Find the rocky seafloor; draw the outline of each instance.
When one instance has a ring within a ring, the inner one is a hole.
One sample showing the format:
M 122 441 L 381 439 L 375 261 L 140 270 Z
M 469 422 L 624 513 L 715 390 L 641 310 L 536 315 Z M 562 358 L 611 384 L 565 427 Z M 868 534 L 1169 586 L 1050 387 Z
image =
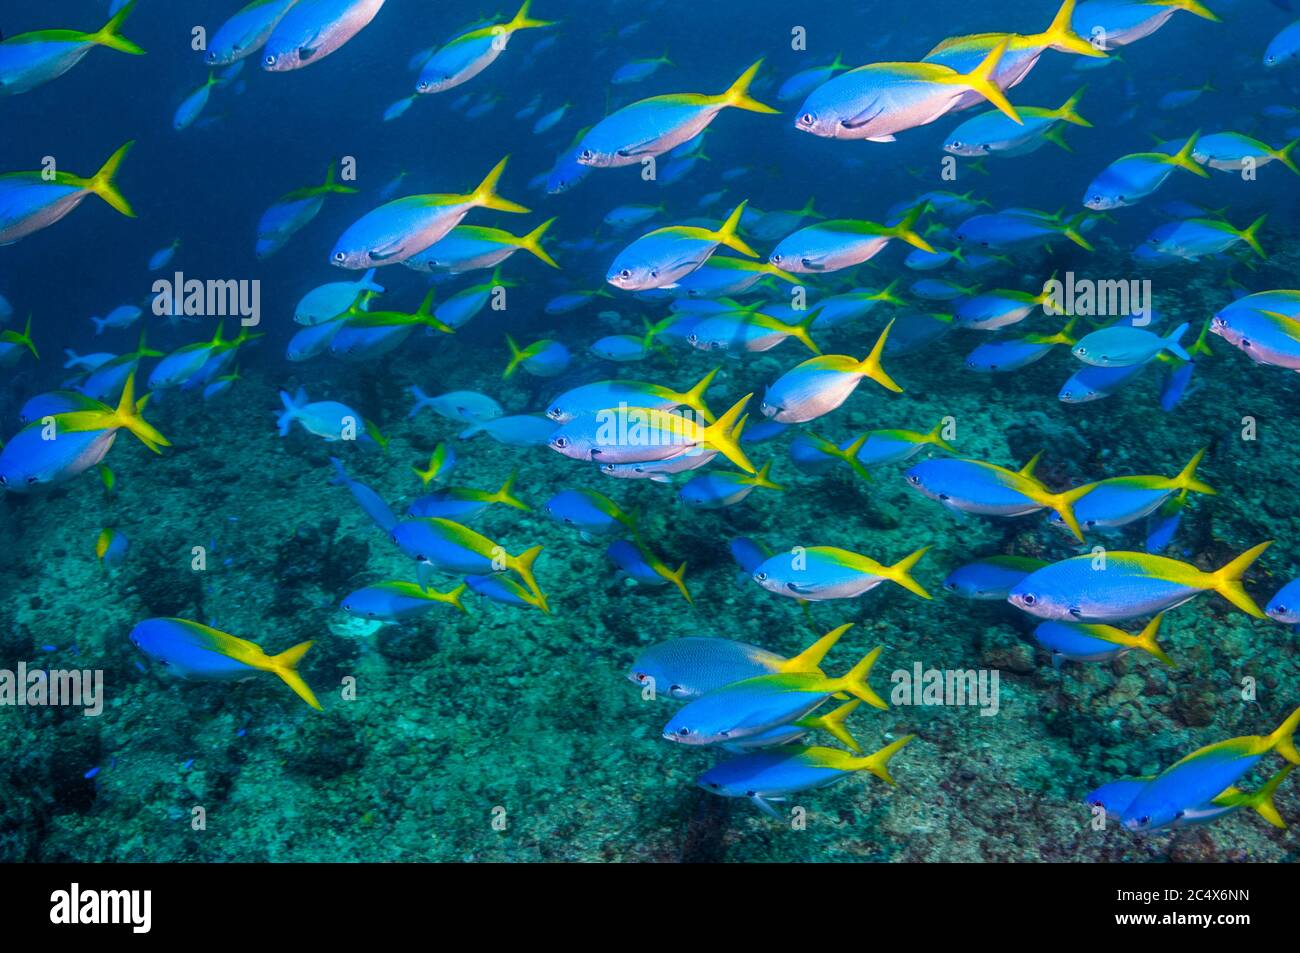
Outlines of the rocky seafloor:
M 392 438 L 388 453 L 345 447 L 347 468 L 401 510 L 422 488 L 409 468 L 462 428 L 427 412 L 409 421 L 406 388 L 487 390 L 512 412 L 536 409 L 558 388 L 524 378 L 501 382 L 502 347 L 484 328 L 480 363 L 414 338 L 410 353 L 374 366 L 284 365 L 269 350 L 223 400 L 206 405 L 167 394 L 147 414 L 175 445 L 159 458 L 125 435 L 108 457 L 120 483 L 111 499 L 92 475 L 40 496 L 0 499 L 0 660 L 104 670 L 107 708 L 94 719 L 73 708 L 0 708 L 0 859 L 35 861 L 1296 861 L 1297 837 L 1244 812 L 1207 827 L 1147 836 L 1092 828 L 1082 795 L 1106 779 L 1155 771 L 1202 745 L 1236 735 L 1266 733 L 1300 702 L 1300 641 L 1283 625 L 1252 619 L 1210 593 L 1169 614 L 1160 637 L 1176 669 L 1136 652 L 1109 664 L 1054 666 L 1029 635 L 1032 625 L 1008 604 L 959 601 L 938 585 L 948 571 L 976 557 L 1005 551 L 1058 558 L 1079 550 L 1041 519 L 959 519 L 907 487 L 897 466 L 864 483 L 843 469 L 821 479 L 800 475 L 788 460 L 788 437 L 752 447 L 787 491 L 756 491 L 742 505 L 719 512 L 688 511 L 667 486 L 612 481 L 545 448 L 504 447 L 483 436 L 459 442 L 455 483 L 494 490 L 512 470 L 533 513 L 492 506 L 473 525 L 515 553 L 538 542 L 547 547 L 536 571 L 555 613 L 548 616 L 467 596 L 468 615 L 440 606 L 420 622 L 351 635 L 337 602 L 350 590 L 382 578 L 411 578 L 409 562 L 330 479 L 333 447 L 298 430 L 282 440 L 273 425 L 281 386 L 353 403 Z M 1161 412 L 1155 371 L 1111 399 L 1072 407 L 1054 396 L 1075 363 L 1064 348 L 1018 374 L 992 379 L 961 369 L 962 356 L 984 337 L 956 332 L 926 349 L 885 362 L 907 394 L 891 395 L 869 383 L 815 430 L 835 440 L 879 426 L 924 430 L 952 415 L 961 454 L 1015 467 L 1044 449 L 1039 475 L 1054 487 L 1127 473 L 1175 474 L 1198 447 L 1209 447 L 1200 475 L 1220 493 L 1194 499 L 1171 552 L 1211 569 L 1263 539 L 1277 540 L 1246 577 L 1259 603 L 1300 572 L 1296 375 L 1255 365 L 1220 339 L 1177 410 Z M 643 700 L 625 675 L 637 651 L 664 638 L 702 633 L 734 637 L 793 654 L 819 633 L 849 620 L 858 623 L 827 658 L 836 674 L 878 642 L 886 648 L 871 680 L 884 694 L 891 670 L 924 667 L 1000 670 L 1000 713 L 984 718 L 974 706 L 857 711 L 849 727 L 870 751 L 907 732 L 919 735 L 891 764 L 897 788 L 864 775 L 800 797 L 808 823 L 797 831 L 741 801 L 710 796 L 692 781 L 715 757 L 659 738 L 673 703 Z M 933 547 L 915 571 L 932 602 L 886 584 L 855 601 L 800 608 L 737 579 L 726 541 L 743 534 L 771 546 L 838 545 L 891 563 L 923 544 Z M 207 622 L 275 651 L 315 638 L 301 670 L 326 707 L 313 712 L 272 675 L 237 684 L 182 683 L 151 666 L 125 636 L 147 616 L 178 616 Z M 687 562 L 694 609 L 672 587 L 640 588 L 617 576 L 602 551 L 540 511 L 550 494 L 571 486 L 598 489 L 642 513 L 645 537 L 667 563 Z M 1168 322 L 1201 321 L 1226 299 L 1220 275 L 1190 266 L 1160 274 L 1156 299 Z M 790 341 L 771 354 L 726 360 L 709 402 L 724 405 L 802 358 Z M 685 382 L 702 376 L 710 357 L 679 353 L 635 366 L 624 376 Z M 94 539 L 104 525 L 124 530 L 132 544 L 126 563 L 110 575 L 95 560 Z M 822 342 L 829 352 L 865 353 L 883 322 L 883 312 Z M 1294 287 L 1295 258 L 1280 255 L 1250 278 L 1252 288 Z M 7 423 L 37 376 L 28 369 L 2 387 Z M 1276 797 L 1282 816 L 1300 822 L 1300 789 L 1290 780 Z M 564 329 L 539 316 L 528 327 L 534 337 Z M 191 570 L 192 547 L 208 548 L 207 570 Z M 1137 529 L 1102 544 L 1140 548 Z M 1244 678 L 1258 683 L 1255 702 L 1241 700 Z M 1257 440 L 1242 439 L 1244 417 L 1257 421 Z M 355 678 L 356 700 L 343 700 L 340 686 Z M 1055 328 L 1038 314 L 1023 329 Z

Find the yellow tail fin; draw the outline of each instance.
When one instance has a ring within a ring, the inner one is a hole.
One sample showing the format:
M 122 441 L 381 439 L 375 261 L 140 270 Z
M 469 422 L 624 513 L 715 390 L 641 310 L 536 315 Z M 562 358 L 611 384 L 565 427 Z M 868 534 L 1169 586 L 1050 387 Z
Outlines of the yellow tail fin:
M 1297 145 L 1300 145 L 1300 139 L 1295 139 L 1285 145 L 1279 149 L 1268 153 L 1272 156 L 1295 174 L 1300 175 L 1300 167 L 1297 166 L 1292 156 L 1292 154 Z
M 1077 34 L 1071 26 L 1077 0 L 1065 0 L 1062 4 L 1049 27 L 1037 38 L 1047 45 L 1058 51 L 1093 57 L 1105 57 L 1105 53 L 1094 46 L 1086 39 Z
M 1226 599 L 1251 616 L 1262 619 L 1267 618 L 1254 601 L 1246 592 L 1241 582 L 1245 572 L 1272 543 L 1270 540 L 1257 545 L 1234 559 L 1216 572 L 1211 574 L 1213 589 Z
M 530 18 L 528 15 L 532 0 L 524 0 L 523 4 L 509 23 L 504 26 L 504 31 L 508 33 L 524 29 L 543 27 L 553 25 L 554 21 L 548 21 Z
M 1194 149 L 1201 132 L 1198 130 L 1191 135 L 1177 152 L 1164 158 L 1165 162 L 1204 178 L 1209 178 L 1209 173 L 1192 157 Z
M 845 723 L 849 715 L 860 706 L 861 700 L 853 699 L 839 706 L 825 715 L 808 717 L 797 722 L 798 726 L 813 729 L 825 730 L 855 753 L 861 753 L 861 746 L 847 729 Z
M 534 563 L 543 550 L 543 546 L 535 546 L 515 557 L 510 558 L 509 565 L 520 577 L 528 589 L 536 596 L 538 608 L 546 614 L 550 613 L 549 604 L 545 595 L 540 589 L 536 581 L 533 570 Z
M 1300 707 L 1298 707 L 1277 729 L 1268 736 L 1271 750 L 1275 750 L 1288 761 L 1294 764 L 1300 764 L 1300 752 L 1297 752 L 1294 741 L 1294 733 L 1300 725 Z
M 703 442 L 720 452 L 739 468 L 750 474 L 756 473 L 756 469 L 749 460 L 739 444 L 740 427 L 733 428 L 753 395 L 747 394 L 733 405 L 726 413 L 704 429 L 702 436 Z
M 478 207 L 488 208 L 500 211 L 519 213 L 528 213 L 530 209 L 499 196 L 496 191 L 498 182 L 510 157 L 506 156 L 493 168 L 475 190 L 470 194 L 470 203 Z
M 881 358 L 886 341 L 895 320 L 891 319 L 877 339 L 870 354 L 856 367 L 855 371 L 876 382 L 887 389 L 897 393 L 902 393 L 904 389 L 894 381 L 881 365 Z
M 716 232 L 712 233 L 712 237 L 721 244 L 733 249 L 751 258 L 759 258 L 758 253 L 751 248 L 738 234 L 739 224 L 748 200 L 744 200 L 736 207 Z
M 946 425 L 946 421 L 940 421 L 926 436 L 926 441 L 949 453 L 956 454 L 956 449 L 941 435 Z
M 883 710 L 888 708 L 887 703 L 877 695 L 866 680 L 871 670 L 882 651 L 883 646 L 877 646 L 842 678 L 832 681 L 831 691 L 846 691 L 870 705 Z
M 120 147 L 89 180 L 81 180 L 87 188 L 120 213 L 128 217 L 135 218 L 136 214 L 129 203 L 117 188 L 114 179 L 119 168 L 128 153 L 135 143 L 133 139 Z
M 687 567 L 687 563 L 683 563 L 674 571 L 668 571 L 666 567 L 663 567 L 662 575 L 676 586 L 683 596 L 689 605 L 694 606 L 693 599 L 685 583 L 684 577 Z
M 492 495 L 491 502 L 504 504 L 526 512 L 531 512 L 531 507 L 513 495 L 513 489 L 517 474 L 512 472 L 498 491 Z
M 909 571 L 924 555 L 928 551 L 929 545 L 915 551 L 894 565 L 886 567 L 882 573 L 884 577 L 913 593 L 927 599 L 933 598 L 912 576 Z
M 820 671 L 820 666 L 826 654 L 839 640 L 843 634 L 853 627 L 854 623 L 847 623 L 832 630 L 821 637 L 802 652 L 781 664 L 781 672 L 815 672 Z
M 298 664 L 309 649 L 313 646 L 314 642 L 309 640 L 298 644 L 283 652 L 270 658 L 270 670 L 282 679 L 295 693 L 312 707 L 318 710 L 323 709 L 313 692 L 296 670 Z
M 503 379 L 507 379 L 513 376 L 516 372 L 520 363 L 528 357 L 525 352 L 519 348 L 511 335 L 507 334 L 506 340 L 511 352 L 511 359 L 502 375 Z
M 801 322 L 791 325 L 783 325 L 784 330 L 797 339 L 815 355 L 821 355 L 822 351 L 811 337 L 810 331 L 823 309 L 819 307 L 810 312 Z
M 1077 107 L 1087 87 L 1085 86 L 1079 89 L 1052 114 L 1058 120 L 1080 126 L 1091 128 L 1093 124 L 1081 116 L 1077 111 Z
M 744 478 L 743 482 L 747 483 L 756 487 L 770 489 L 778 491 L 783 491 L 787 488 L 772 481 L 769 476 L 772 463 L 770 460 L 762 465 L 757 474 Z
M 1188 490 L 1207 495 L 1217 495 L 1216 490 L 1195 477 L 1196 471 L 1206 452 L 1204 447 L 1195 454 L 1183 469 L 1174 479 L 1172 488 L 1180 490 Z
M 98 31 L 92 34 L 86 34 L 85 39 L 89 42 L 122 52 L 134 55 L 144 55 L 145 51 L 132 41 L 121 35 L 117 32 L 133 11 L 138 0 L 131 0 Z
M 1274 827 L 1286 829 L 1287 825 L 1281 816 L 1273 799 L 1278 786 L 1294 769 L 1294 765 L 1287 764 L 1273 775 L 1260 789 L 1250 793 L 1238 792 L 1214 799 L 1215 805 L 1246 807 L 1252 808 Z
M 552 267 L 558 269 L 560 267 L 541 245 L 540 239 L 557 218 L 552 217 L 518 240 L 518 247 L 522 248 Z
M 1256 236 L 1259 229 L 1264 223 L 1268 216 L 1266 214 L 1261 216 L 1243 230 L 1237 232 L 1240 239 L 1245 242 L 1262 259 L 1267 260 L 1268 256 L 1264 251 L 1258 241 Z
M 898 238 L 919 249 L 928 253 L 934 254 L 935 250 L 928 241 L 913 229 L 919 218 L 928 207 L 928 203 L 922 203 L 908 210 L 903 220 L 896 225 L 889 228 L 888 232 L 893 238 Z
M 964 86 L 980 94 L 1017 124 L 1023 125 L 1023 121 L 992 78 L 1001 59 L 1010 44 L 1010 37 L 1006 37 L 991 50 L 980 64 L 968 74 L 957 74 L 943 81 Z
M 1097 483 L 1090 483 L 1058 494 L 1044 490 L 1040 495 L 1031 495 L 1032 498 L 1058 513 L 1065 524 L 1079 541 L 1084 541 L 1084 535 L 1073 510 L 1073 504 L 1096 487 Z
M 746 70 L 718 99 L 724 106 L 739 108 L 748 111 L 767 114 L 779 114 L 779 110 L 768 106 L 752 98 L 749 94 L 749 88 L 764 60 L 760 58 Z
M 888 770 L 889 760 L 917 736 L 910 734 L 897 740 L 889 745 L 866 757 L 849 759 L 849 768 L 853 770 L 866 770 L 892 786 L 895 783 Z
M 1152 619 L 1136 638 L 1135 646 L 1147 652 L 1165 664 L 1176 668 L 1176 663 L 1170 658 L 1156 641 L 1156 637 L 1162 621 L 1164 613 L 1160 613 Z
M 673 398 L 679 400 L 681 404 L 690 408 L 700 414 L 707 423 L 713 423 L 716 418 L 704 401 L 705 392 L 721 368 L 716 366 L 688 391 L 684 393 L 671 395 Z
M 1197 0 L 1147 0 L 1154 5 L 1159 6 L 1174 7 L 1190 13 L 1213 22 L 1222 22 L 1220 17 L 1214 13 Z

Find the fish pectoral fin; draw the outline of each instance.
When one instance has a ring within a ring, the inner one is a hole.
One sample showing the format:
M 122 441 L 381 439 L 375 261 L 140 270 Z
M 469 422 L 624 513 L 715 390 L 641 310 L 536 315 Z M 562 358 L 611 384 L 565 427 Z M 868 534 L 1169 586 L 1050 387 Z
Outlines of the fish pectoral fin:
M 865 110 L 854 116 L 840 121 L 840 125 L 845 128 L 850 129 L 859 128 L 868 124 L 877 118 L 882 114 L 883 109 L 878 106 L 872 109 Z
M 318 32 L 299 48 L 299 60 L 304 63 L 308 62 L 315 56 L 318 51 L 318 46 L 316 45 L 320 39 L 320 33 Z
M 775 819 L 782 820 L 783 818 L 772 805 L 769 801 L 758 795 L 752 795 L 750 799 L 752 803 L 766 814 Z
M 395 257 L 400 254 L 404 246 L 400 240 L 378 248 L 372 249 L 367 253 L 371 260 L 377 262 L 382 262 Z
M 896 137 L 892 135 L 885 135 L 887 136 L 873 137 L 868 137 L 866 141 L 881 143 L 888 143 L 896 141 Z

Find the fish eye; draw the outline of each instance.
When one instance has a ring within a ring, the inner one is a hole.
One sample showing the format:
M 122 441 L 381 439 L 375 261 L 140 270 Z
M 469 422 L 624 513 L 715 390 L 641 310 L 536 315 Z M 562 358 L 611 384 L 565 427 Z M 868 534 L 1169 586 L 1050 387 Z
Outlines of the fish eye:
M 206 55 L 205 59 L 207 63 L 212 64 L 216 63 L 217 55 L 215 51 L 209 51 Z
M 1076 348 L 1076 354 L 1080 355 L 1084 355 L 1088 353 L 1087 348 L 1081 345 Z
M 746 791 L 746 796 L 749 797 L 755 797 L 756 795 L 756 791 L 752 790 L 748 790 L 750 791 Z
M 914 474 L 910 474 L 906 477 L 909 483 L 914 486 L 921 486 L 921 480 L 919 476 Z
M 771 262 L 775 264 L 779 264 L 783 260 L 783 256 L 781 254 L 773 253 L 770 257 Z
M 619 277 L 625 279 L 630 279 L 632 276 L 631 270 L 624 268 L 619 273 Z
M 579 154 L 579 158 L 589 160 L 594 158 L 594 152 L 590 149 L 583 149 Z
M 754 579 L 759 582 L 767 581 L 769 575 L 765 572 L 758 572 L 754 574 Z
M 1027 606 L 1032 606 L 1036 604 L 1036 598 L 1032 593 L 1027 593 L 1022 596 L 1022 603 Z
M 1151 819 L 1149 815 L 1144 815 L 1139 820 L 1139 825 L 1146 826 L 1150 823 Z
M 342 263 L 346 261 L 346 253 L 339 251 L 334 256 L 334 262 Z
M 1287 607 L 1283 605 L 1279 605 L 1275 607 L 1275 611 L 1279 614 L 1284 614 L 1288 612 Z
M 33 485 L 39 482 L 37 477 L 33 475 L 26 478 L 26 483 L 29 485 Z
M 679 736 L 684 737 L 688 736 L 690 733 L 690 729 L 686 727 L 680 727 L 676 732 Z
M 811 112 L 807 112 L 800 117 L 800 121 L 807 125 L 811 125 L 815 121 L 815 117 Z
M 417 84 L 417 91 L 423 92 L 429 89 L 430 85 L 427 81 L 422 81 Z
M 556 436 L 553 441 L 553 445 L 558 448 L 564 448 L 569 445 L 569 441 L 567 437 L 561 436 Z
M 275 65 L 276 61 L 275 56 L 269 54 L 263 58 L 263 64 L 266 66 L 271 66 Z

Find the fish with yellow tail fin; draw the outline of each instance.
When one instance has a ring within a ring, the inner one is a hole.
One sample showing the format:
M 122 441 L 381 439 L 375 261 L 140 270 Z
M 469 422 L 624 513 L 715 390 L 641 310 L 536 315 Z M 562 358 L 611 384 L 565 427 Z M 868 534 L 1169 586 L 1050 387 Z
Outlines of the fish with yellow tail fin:
M 620 464 L 668 460 L 692 452 L 698 448 L 718 451 L 747 474 L 757 472 L 738 442 L 742 428 L 736 425 L 752 395 L 745 395 L 712 424 L 705 425 L 689 415 L 647 407 L 616 406 L 573 419 L 557 428 L 548 442 L 551 448 L 572 459 L 608 464 Z
M 127 429 L 155 453 L 160 453 L 170 442 L 140 415 L 148 397 L 136 400 L 134 394 L 134 372 L 128 376 L 119 405 L 115 409 L 103 404 L 94 408 L 59 414 L 33 422 L 15 435 L 0 452 L 0 488 L 12 492 L 29 492 L 44 484 L 62 482 L 98 465 L 112 446 L 119 430 Z
M 1076 8 L 1072 20 L 1073 28 L 1088 36 L 1099 49 L 1108 51 L 1117 49 L 1149 36 L 1160 28 L 1176 13 L 1181 10 L 1212 22 L 1221 22 L 1219 17 L 1199 0 L 1086 0 Z
M 450 448 L 447 444 L 439 442 L 431 454 L 427 467 L 423 469 L 413 465 L 412 469 L 426 487 L 432 482 L 442 480 L 449 476 L 456 464 L 456 457 L 454 449 Z
M 1034 638 L 1052 653 L 1054 666 L 1058 668 L 1063 660 L 1083 662 L 1110 661 L 1134 649 L 1145 651 L 1167 665 L 1176 666 L 1173 661 L 1155 641 L 1164 613 L 1158 615 L 1138 634 L 1134 635 L 1109 625 L 1052 621 L 1042 622 L 1034 631 Z
M 552 26 L 554 22 L 530 17 L 531 0 L 526 0 L 509 21 L 489 23 L 462 33 L 434 52 L 423 65 L 415 86 L 417 94 L 430 95 L 450 90 L 467 82 L 488 68 L 506 49 L 511 38 L 518 31 Z
M 1033 616 L 1053 620 L 1108 623 L 1149 616 L 1182 605 L 1204 592 L 1214 591 L 1253 618 L 1268 618 L 1242 586 L 1242 575 L 1272 543 L 1267 541 L 1249 549 L 1216 571 L 1207 572 L 1185 562 L 1147 553 L 1110 551 L 1069 558 L 1038 569 L 1011 589 L 1007 600 Z
M 893 323 L 892 319 L 879 336 L 869 355 L 861 361 L 848 355 L 824 355 L 807 360 L 784 374 L 769 386 L 760 406 L 763 415 L 779 423 L 804 423 L 825 415 L 841 406 L 864 379 L 869 379 L 898 394 L 903 390 L 881 366 L 881 356 Z
M 538 601 L 538 607 L 549 613 L 545 595 L 540 589 L 533 574 L 533 564 L 544 549 L 539 545 L 516 555 L 509 554 L 504 547 L 470 528 L 446 518 L 431 517 L 402 519 L 392 528 L 391 539 L 422 567 L 454 575 L 482 575 L 510 571 L 514 572 Z
M 1300 764 L 1300 754 L 1295 747 L 1294 734 L 1300 724 L 1300 708 L 1296 708 L 1271 734 L 1236 737 L 1199 749 L 1163 771 L 1142 788 L 1122 812 L 1120 819 L 1125 828 L 1137 832 L 1144 832 L 1187 821 L 1187 816 L 1220 797 L 1269 753 L 1276 752 L 1293 765 Z
M 1178 151 L 1171 154 L 1160 152 L 1135 153 L 1126 155 L 1114 161 L 1093 180 L 1084 192 L 1083 204 L 1094 212 L 1133 205 L 1152 194 L 1163 185 L 1175 169 L 1181 169 L 1202 178 L 1208 178 L 1209 174 L 1193 157 L 1199 135 L 1199 131 L 1189 137 Z
M 129 547 L 129 540 L 123 533 L 111 527 L 103 529 L 97 538 L 95 548 L 96 555 L 104 569 L 113 569 L 120 565 L 125 560 Z
M 707 791 L 725 797 L 747 797 L 769 816 L 781 818 L 770 802 L 781 802 L 798 793 L 827 786 L 861 771 L 869 772 L 892 786 L 894 782 L 888 770 L 889 760 L 914 739 L 916 735 L 906 735 L 869 756 L 857 756 L 838 749 L 794 744 L 756 751 L 722 761 L 699 776 L 696 783 Z
M 464 583 L 445 593 L 410 582 L 398 580 L 390 580 L 377 583 L 352 592 L 341 601 L 341 609 L 359 618 L 398 622 L 426 615 L 435 606 L 441 604 L 453 606 L 463 613 L 467 612 L 461 601 L 462 595 L 469 587 Z
M 963 103 L 963 94 L 970 91 L 987 100 L 1018 124 L 1020 118 L 995 81 L 996 71 L 1011 42 L 1010 36 L 1004 37 L 968 72 L 962 72 L 937 62 L 886 62 L 869 64 L 834 77 L 811 93 L 797 112 L 796 129 L 824 138 L 894 142 L 896 133 L 934 122 Z
M 1096 482 L 1091 491 L 1075 501 L 1073 509 L 1078 522 L 1085 531 L 1114 529 L 1128 525 L 1157 511 L 1173 496 L 1181 492 L 1215 495 L 1217 491 L 1196 476 L 1196 471 L 1206 452 L 1204 448 L 1196 453 L 1176 476 L 1139 475 L 1110 478 Z M 1064 526 L 1059 515 L 1051 514 L 1048 522 L 1055 526 Z
M 131 643 L 181 678 L 199 680 L 244 680 L 264 671 L 279 677 L 301 698 L 316 710 L 323 710 L 313 692 L 297 671 L 298 664 L 315 642 L 305 641 L 277 655 L 267 655 L 257 644 L 196 622 L 175 618 L 150 618 L 136 625 L 130 633 Z
M 692 699 L 729 684 L 760 676 L 780 673 L 801 672 L 824 675 L 820 666 L 826 654 L 854 624 L 849 622 L 828 632 L 798 654 L 789 658 L 751 644 L 728 639 L 705 637 L 680 638 L 657 644 L 639 654 L 627 674 L 631 681 L 656 693 L 679 699 Z
M 724 108 L 735 108 L 755 113 L 775 114 L 779 111 L 755 100 L 749 93 L 749 89 L 763 62 L 762 58 L 754 63 L 723 93 L 716 95 L 688 93 L 662 95 L 638 101 L 613 112 L 588 130 L 577 145 L 576 161 L 583 166 L 610 168 L 640 163 L 645 159 L 663 154 L 693 139 L 703 131 Z
M 61 170 L 48 179 L 43 171 L 0 173 L 0 245 L 12 244 L 59 221 L 75 209 L 90 195 L 96 195 L 124 216 L 135 218 L 135 213 L 113 181 L 134 140 L 120 147 L 91 178 L 84 178 Z
M 825 731 L 854 752 L 861 754 L 861 747 L 846 726 L 847 717 L 861 705 L 860 699 L 852 699 L 823 715 L 810 715 L 793 722 L 775 727 L 767 732 L 751 736 L 734 743 L 724 743 L 721 747 L 730 752 L 743 753 L 757 749 L 798 743 L 812 731 Z
M 675 586 L 689 605 L 694 605 L 693 598 L 685 582 L 686 563 L 680 564 L 676 570 L 672 569 L 640 540 L 634 541 L 619 539 L 610 544 L 606 551 L 607 557 L 629 578 L 641 585 L 655 587 L 670 583 Z
M 717 229 L 688 225 L 673 225 L 651 231 L 632 242 L 616 256 L 607 273 L 606 282 L 624 291 L 642 291 L 676 287 L 678 282 L 704 264 L 719 246 L 726 246 L 752 259 L 759 256 L 740 236 L 737 230 L 748 201 L 741 201 Z
M 676 713 L 664 728 L 663 737 L 667 740 L 694 746 L 736 742 L 803 718 L 837 693 L 845 692 L 881 710 L 889 708 L 866 681 L 883 648 L 877 646 L 841 678 L 831 678 L 817 673 L 793 672 L 759 676 L 723 686 L 694 699 Z
M 1041 454 L 1036 455 L 1018 472 L 982 461 L 952 458 L 931 458 L 912 467 L 904 474 L 908 484 L 929 498 L 939 501 L 949 508 L 959 512 L 1002 517 L 1016 517 L 1048 509 L 1056 510 L 1066 527 L 1079 539 L 1083 540 L 1083 532 L 1073 510 L 1073 504 L 1096 487 L 1093 483 L 1055 494 L 1032 474 Z
M 742 501 L 758 487 L 784 492 L 785 487 L 770 479 L 771 461 L 767 461 L 754 475 L 715 470 L 699 473 L 682 486 L 678 497 L 690 507 L 700 509 L 719 509 L 734 505 Z
M 367 213 L 350 226 L 339 239 L 330 255 L 330 262 L 338 267 L 356 270 L 398 264 L 426 249 L 446 236 L 473 209 L 484 208 L 513 213 L 527 213 L 528 208 L 498 196 L 496 187 L 508 161 L 508 156 L 499 161 L 473 192 L 462 194 L 425 194 L 409 196 L 391 201 Z
M 88 32 L 64 29 L 50 29 L 20 34 L 5 38 L 0 33 L 0 96 L 23 93 L 58 78 L 74 67 L 96 46 L 134 55 L 143 55 L 145 51 L 118 32 L 135 7 L 138 0 L 131 0 L 98 31 Z
M 999 89 L 1005 91 L 1021 83 L 1036 64 L 1043 53 L 1049 49 L 1092 58 L 1104 58 L 1106 54 L 1071 25 L 1076 9 L 1076 0 L 1064 0 L 1051 23 L 1044 32 L 1028 35 L 1009 33 L 987 33 L 949 38 L 943 41 L 923 57 L 923 62 L 943 64 L 960 73 L 976 68 L 984 57 L 1001 42 L 1006 41 L 1006 49 L 990 78 Z M 984 97 L 977 91 L 967 91 L 962 94 L 952 111 L 967 109 L 978 104 Z
M 30 352 L 36 360 L 41 359 L 31 336 L 31 316 L 28 315 L 24 329 L 21 333 L 11 329 L 0 330 L 0 368 L 8 368 L 17 364 L 24 354 Z
M 572 360 L 572 354 L 564 344 L 556 340 L 544 339 L 536 341 L 523 348 L 519 347 L 511 336 L 507 334 L 506 339 L 511 352 L 511 359 L 502 375 L 505 379 L 512 377 L 517 370 L 521 368 L 530 375 L 546 378 L 557 376 L 568 368 Z
M 863 220 L 843 219 L 815 222 L 788 235 L 780 241 L 769 257 L 770 262 L 793 274 L 819 274 L 833 272 L 861 265 L 876 256 L 892 240 L 899 239 L 924 252 L 935 253 L 934 247 L 914 229 L 920 217 L 929 207 L 923 202 L 913 206 L 894 226 Z M 896 300 L 887 288 L 882 294 L 870 300 Z
M 882 564 L 868 557 L 839 548 L 815 546 L 801 547 L 769 557 L 754 570 L 752 577 L 762 588 L 772 593 L 808 602 L 855 598 L 868 592 L 887 580 L 925 599 L 932 597 L 911 575 L 911 571 L 928 550 L 929 546 L 918 549 L 893 565 Z

